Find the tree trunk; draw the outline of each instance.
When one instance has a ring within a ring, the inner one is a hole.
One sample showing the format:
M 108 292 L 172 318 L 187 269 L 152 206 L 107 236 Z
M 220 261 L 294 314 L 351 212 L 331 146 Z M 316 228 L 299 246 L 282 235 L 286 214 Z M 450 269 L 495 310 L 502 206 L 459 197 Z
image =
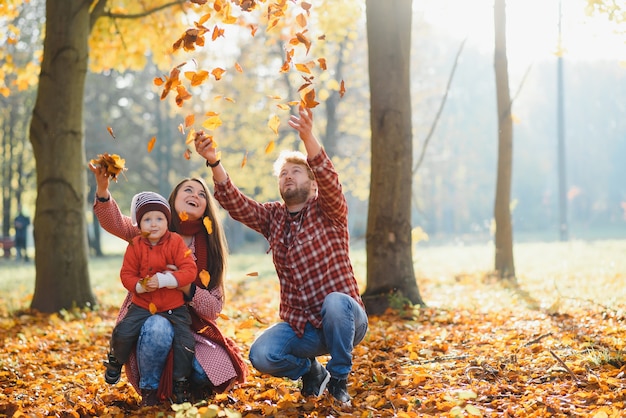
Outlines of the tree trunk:
M 53 312 L 64 309 L 94 305 L 95 300 L 90 287 L 88 264 L 88 251 L 85 214 L 86 200 L 86 163 L 82 130 L 83 93 L 88 61 L 88 38 L 90 31 L 90 3 L 82 0 L 57 0 L 46 2 L 46 28 L 43 59 L 37 96 L 30 128 L 30 138 L 35 155 L 37 176 L 37 194 L 34 227 L 36 285 L 31 307 L 42 312 Z
M 495 224 L 495 270 L 500 278 L 515 280 L 515 273 L 513 251 L 513 236 L 510 207 L 513 145 L 513 128 L 511 114 L 512 105 L 509 88 L 506 42 L 506 7 L 505 0 L 495 0 L 494 11 L 495 43 L 494 63 L 495 71 L 498 120 L 498 152 L 497 181 L 494 210 Z
M 382 314 L 393 301 L 397 302 L 423 305 L 414 274 L 412 255 L 411 227 L 412 133 L 410 87 L 410 49 L 412 0 L 394 0 L 388 1 L 366 0 L 368 45 L 369 53 L 368 59 L 371 99 L 371 179 L 366 240 L 367 266 L 367 285 L 363 297 L 369 314 Z

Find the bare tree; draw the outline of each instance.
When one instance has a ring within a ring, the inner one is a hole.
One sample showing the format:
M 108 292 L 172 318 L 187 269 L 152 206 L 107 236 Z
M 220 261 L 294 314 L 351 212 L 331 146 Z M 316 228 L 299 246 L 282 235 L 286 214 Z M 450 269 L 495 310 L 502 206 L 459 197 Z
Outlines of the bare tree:
M 510 96 L 508 70 L 506 39 L 506 0 L 495 0 L 494 9 L 495 42 L 494 61 L 497 102 L 498 128 L 498 151 L 497 180 L 494 209 L 495 225 L 495 270 L 500 278 L 515 280 L 515 272 L 513 250 L 513 233 L 510 208 L 513 146 L 513 127 L 511 113 L 512 101 Z
M 412 12 L 412 0 L 366 0 L 371 116 L 371 179 L 366 243 L 367 263 L 367 283 L 363 298 L 369 314 L 380 314 L 389 306 L 391 297 L 420 305 L 424 304 L 418 289 L 413 267 L 411 235 L 412 133 L 410 88 L 410 43 Z

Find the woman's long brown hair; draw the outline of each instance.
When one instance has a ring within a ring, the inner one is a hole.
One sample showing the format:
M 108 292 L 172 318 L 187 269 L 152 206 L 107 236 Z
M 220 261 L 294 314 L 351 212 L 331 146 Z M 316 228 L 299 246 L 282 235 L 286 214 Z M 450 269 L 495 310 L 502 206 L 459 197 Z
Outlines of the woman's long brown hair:
M 200 184 L 206 194 L 206 199 L 207 203 L 204 215 L 210 219 L 212 223 L 213 232 L 207 235 L 207 248 L 208 252 L 207 257 L 207 269 L 210 275 L 210 281 L 208 290 L 218 286 L 223 290 L 223 282 L 227 264 L 228 248 L 221 221 L 218 216 L 217 209 L 217 205 L 204 180 L 198 177 L 192 178 L 185 178 L 177 184 L 171 193 L 168 200 L 172 211 L 172 219 L 170 229 L 175 232 L 179 232 L 180 220 L 179 215 L 175 207 L 175 200 L 178 193 L 183 184 L 188 181 L 194 181 Z

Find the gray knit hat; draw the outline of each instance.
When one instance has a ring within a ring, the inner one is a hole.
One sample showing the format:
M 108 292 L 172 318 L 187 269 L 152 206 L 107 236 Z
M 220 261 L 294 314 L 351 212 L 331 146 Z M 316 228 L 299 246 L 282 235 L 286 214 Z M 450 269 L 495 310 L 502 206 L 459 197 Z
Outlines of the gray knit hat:
M 171 210 L 168 201 L 158 193 L 146 191 L 136 194 L 133 198 L 131 204 L 131 220 L 133 225 L 137 226 L 144 214 L 150 211 L 160 211 L 165 214 L 169 226 L 171 219 Z

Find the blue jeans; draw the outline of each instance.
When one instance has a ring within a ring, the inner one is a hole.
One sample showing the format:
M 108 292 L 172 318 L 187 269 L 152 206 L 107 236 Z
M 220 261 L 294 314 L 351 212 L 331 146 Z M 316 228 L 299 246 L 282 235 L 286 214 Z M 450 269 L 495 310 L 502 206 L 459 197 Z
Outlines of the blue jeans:
M 141 329 L 137 345 L 137 358 L 140 377 L 139 386 L 142 389 L 156 390 L 159 385 L 159 381 L 169 352 L 172 347 L 174 336 L 174 330 L 172 325 L 167 319 L 157 315 L 152 315 L 145 322 Z M 192 371 L 191 378 L 192 384 L 203 385 L 209 383 L 208 377 L 194 356 L 192 364 Z
M 343 293 L 333 292 L 326 296 L 322 306 L 322 328 L 318 329 L 307 322 L 303 337 L 298 337 L 288 323 L 284 322 L 277 323 L 266 330 L 255 340 L 250 348 L 249 358 L 252 364 L 258 371 L 278 377 L 286 377 L 295 380 L 309 371 L 311 364 L 311 358 L 329 353 L 331 357 L 326 366 L 332 377 L 339 379 L 347 379 L 352 367 L 352 355 L 353 347 L 363 339 L 368 329 L 368 321 L 366 312 L 354 299 Z

